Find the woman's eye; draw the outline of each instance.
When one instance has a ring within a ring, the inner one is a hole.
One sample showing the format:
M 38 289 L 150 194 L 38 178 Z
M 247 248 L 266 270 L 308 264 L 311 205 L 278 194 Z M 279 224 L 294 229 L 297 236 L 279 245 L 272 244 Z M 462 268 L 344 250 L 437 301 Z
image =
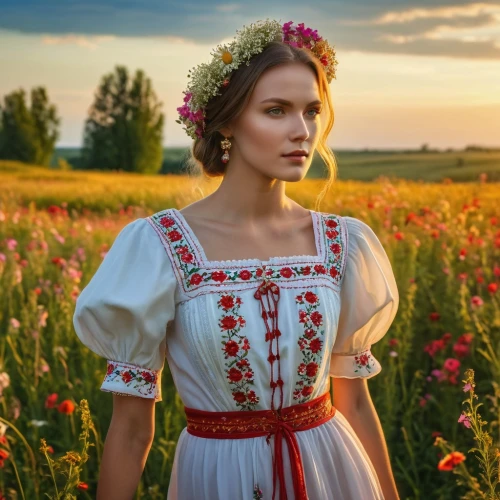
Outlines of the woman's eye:
M 276 116 L 278 116 L 279 115 L 272 112 L 275 111 L 282 111 L 282 109 L 280 108 L 274 108 L 268 111 L 269 114 L 273 114 Z M 316 109 L 312 109 L 307 112 L 313 111 L 316 113 L 313 115 L 308 115 L 313 117 L 320 114 L 321 112 L 320 110 Z

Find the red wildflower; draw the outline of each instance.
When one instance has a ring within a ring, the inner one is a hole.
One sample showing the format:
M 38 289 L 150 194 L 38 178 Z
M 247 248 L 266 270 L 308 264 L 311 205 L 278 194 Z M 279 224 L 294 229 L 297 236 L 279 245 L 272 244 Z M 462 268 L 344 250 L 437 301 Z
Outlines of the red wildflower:
M 440 314 L 437 312 L 431 312 L 429 315 L 429 319 L 432 321 L 438 321 L 440 318 Z
M 61 402 L 58 407 L 58 412 L 66 414 L 68 415 L 74 412 L 75 407 L 74 403 L 71 400 L 67 399 Z
M 58 398 L 58 394 L 57 393 L 53 393 L 48 396 L 47 397 L 45 401 L 45 408 L 54 408 L 56 404 L 56 402 Z
M 447 454 L 438 464 L 438 469 L 442 471 L 450 471 L 466 459 L 465 455 L 460 452 L 454 452 Z
M 447 358 L 443 364 L 443 368 L 449 372 L 455 372 L 459 370 L 461 365 L 460 361 L 454 358 Z

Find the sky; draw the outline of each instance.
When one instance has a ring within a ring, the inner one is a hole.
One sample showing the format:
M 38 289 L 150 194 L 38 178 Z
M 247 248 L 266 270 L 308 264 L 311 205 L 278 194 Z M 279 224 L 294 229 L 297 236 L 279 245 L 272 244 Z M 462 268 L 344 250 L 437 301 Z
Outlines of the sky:
M 62 119 L 58 147 L 81 146 L 84 123 L 96 89 L 103 75 L 113 72 L 116 65 L 126 65 L 131 74 L 141 68 L 151 80 L 165 115 L 164 146 L 189 146 L 191 141 L 179 123 L 176 108 L 183 104 L 183 92 L 188 82 L 188 70 L 211 60 L 210 52 L 220 43 L 231 41 L 243 26 L 267 18 L 285 22 L 303 23 L 315 30 L 335 48 L 337 60 L 336 77 L 330 84 L 335 112 L 335 123 L 328 141 L 333 149 L 385 149 L 420 148 L 424 143 L 433 148 L 460 148 L 471 145 L 500 147 L 500 1 L 480 2 L 429 0 L 359 0 L 355 2 L 324 0 L 275 2 L 263 1 L 225 3 L 203 0 L 179 2 L 152 0 L 141 2 L 132 0 L 94 1 L 60 0 L 0 0 L 0 100 L 14 90 L 25 88 L 27 95 L 34 86 L 45 86 Z

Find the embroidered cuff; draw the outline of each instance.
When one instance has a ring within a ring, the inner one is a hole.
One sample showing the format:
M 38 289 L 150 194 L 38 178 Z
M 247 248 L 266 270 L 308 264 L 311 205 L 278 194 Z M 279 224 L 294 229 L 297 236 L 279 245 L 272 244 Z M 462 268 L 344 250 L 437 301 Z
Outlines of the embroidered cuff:
M 378 374 L 382 369 L 382 367 L 376 358 L 372 354 L 369 348 L 358 353 L 352 354 L 342 354 L 332 353 L 329 374 L 331 377 L 344 378 L 370 378 Z
M 100 389 L 106 392 L 110 392 L 121 395 L 135 396 L 145 398 L 153 399 L 157 402 L 162 401 L 161 390 L 161 370 L 152 370 L 128 363 L 120 362 L 111 360 L 107 360 L 107 371 Z

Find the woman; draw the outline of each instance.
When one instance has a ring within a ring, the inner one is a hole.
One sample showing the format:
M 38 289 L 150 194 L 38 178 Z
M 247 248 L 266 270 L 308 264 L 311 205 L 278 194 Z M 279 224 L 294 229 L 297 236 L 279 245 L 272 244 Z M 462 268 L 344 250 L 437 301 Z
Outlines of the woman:
M 382 245 L 370 227 L 358 219 L 305 209 L 285 195 L 285 183 L 304 179 L 316 148 L 331 170 L 335 162 L 325 142 L 334 121 L 328 84 L 335 75 L 335 52 L 316 32 L 303 26 L 267 21 L 249 25 L 233 43 L 214 52 L 212 65 L 199 65 L 178 114 L 189 135 L 194 138 L 192 155 L 208 176 L 224 176 L 216 192 L 180 210 L 170 208 L 128 224 L 119 234 L 103 262 L 77 300 L 74 321 L 76 334 L 87 347 L 108 360 L 108 369 L 101 390 L 113 392 L 113 415 L 104 448 L 97 497 L 108 500 L 133 497 L 154 436 L 154 403 L 161 400 L 161 373 L 166 356 L 177 390 L 185 406 L 187 423 L 178 440 L 167 499 L 198 500 L 268 499 L 357 500 L 398 498 L 382 430 L 368 392 L 367 380 L 382 369 L 369 348 L 385 335 L 397 312 L 399 297 L 391 266 Z M 330 397 L 330 378 L 333 384 L 334 405 Z

